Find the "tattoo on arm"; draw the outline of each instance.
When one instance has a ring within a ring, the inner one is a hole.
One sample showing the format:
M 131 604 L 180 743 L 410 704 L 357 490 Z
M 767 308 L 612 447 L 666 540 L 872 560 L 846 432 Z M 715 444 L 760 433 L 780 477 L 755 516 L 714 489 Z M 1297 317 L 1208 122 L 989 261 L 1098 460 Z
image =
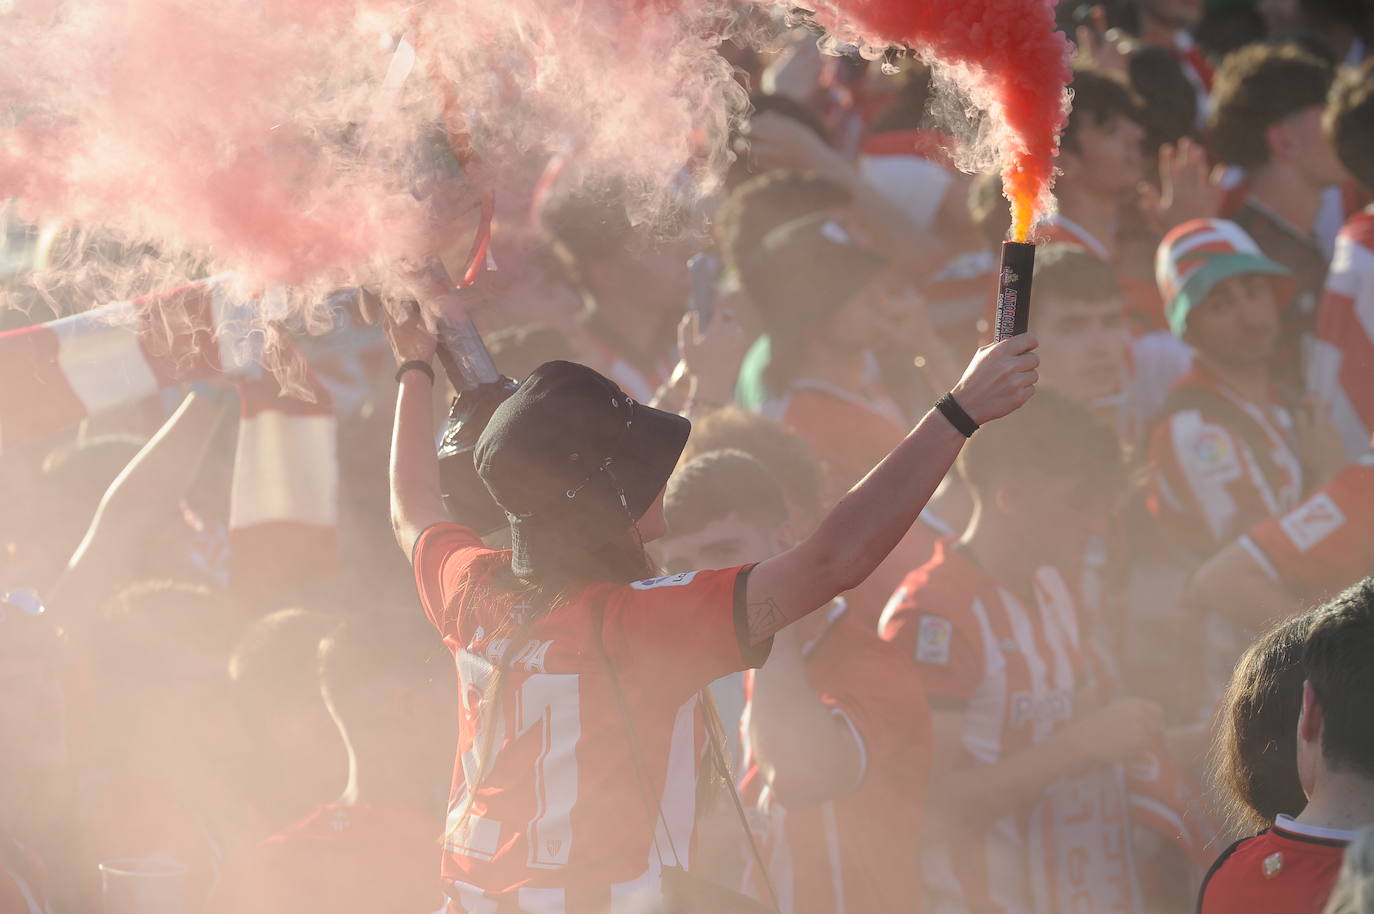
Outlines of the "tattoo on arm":
M 756 643 L 771 636 L 788 624 L 789 620 L 773 599 L 765 598 L 748 604 L 747 611 L 748 632 L 751 640 Z

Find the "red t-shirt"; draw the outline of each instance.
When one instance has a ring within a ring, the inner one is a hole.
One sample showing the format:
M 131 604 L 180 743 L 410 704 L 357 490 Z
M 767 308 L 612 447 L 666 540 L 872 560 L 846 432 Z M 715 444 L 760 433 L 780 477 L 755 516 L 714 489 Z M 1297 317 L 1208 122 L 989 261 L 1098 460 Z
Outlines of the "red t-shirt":
M 1273 828 L 1232 845 L 1214 864 L 1200 888 L 1198 914 L 1320 914 L 1335 884 L 1346 847 L 1354 835 L 1350 832 L 1306 826 L 1281 815 Z
M 1262 521 L 1242 539 L 1242 543 L 1271 575 L 1297 593 L 1315 599 L 1335 593 L 1374 571 L 1374 454 L 1368 454 L 1358 463 L 1350 465 L 1290 513 Z
M 322 805 L 298 823 L 227 862 L 220 884 L 207 907 L 207 914 L 296 914 L 311 911 L 350 914 L 429 914 L 442 907 L 445 900 L 433 877 L 440 853 L 441 821 L 417 810 L 369 806 Z
M 561 600 L 529 626 L 500 685 L 495 712 L 483 710 L 485 694 L 520 625 L 515 598 L 493 584 L 493 575 L 508 564 L 508 554 L 486 548 L 472 530 L 445 522 L 426 529 L 415 546 L 414 565 L 422 605 L 455 656 L 460 686 L 459 752 L 444 843 L 443 880 L 458 910 L 488 910 L 494 895 L 522 911 L 602 912 L 612 900 L 656 887 L 659 862 L 690 865 L 697 773 L 705 747 L 696 693 L 715 679 L 762 663 L 771 644 L 747 645 L 744 598 L 748 566 L 721 571 L 690 572 L 624 585 L 594 585 Z M 498 728 L 469 816 L 459 821 L 488 739 L 477 731 L 491 717 Z M 599 647 L 602 643 L 619 680 L 633 725 L 628 729 Z M 664 824 L 653 828 L 660 807 Z M 636 765 L 632 738 L 643 764 Z
M 830 611 L 825 629 L 804 649 L 806 679 L 821 701 L 849 723 L 862 749 L 863 775 L 854 791 L 816 806 L 785 808 L 765 785 L 752 765 L 746 780 L 746 795 L 768 813 L 768 834 L 764 843 L 765 859 L 784 914 L 834 914 L 838 912 L 919 912 L 923 893 L 917 854 L 930 760 L 930 716 L 918 673 L 908 658 L 879 638 L 874 630 L 850 614 L 842 602 Z

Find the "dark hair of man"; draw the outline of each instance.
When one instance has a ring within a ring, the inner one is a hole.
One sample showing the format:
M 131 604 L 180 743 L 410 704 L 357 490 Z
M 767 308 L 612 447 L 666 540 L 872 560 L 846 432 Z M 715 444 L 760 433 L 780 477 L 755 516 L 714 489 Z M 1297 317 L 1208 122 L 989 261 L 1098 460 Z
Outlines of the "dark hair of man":
M 678 468 L 668 483 L 664 501 L 665 519 L 673 535 L 695 534 L 713 522 L 737 515 L 748 524 L 762 528 L 773 528 L 787 520 L 787 507 L 781 487 L 758 460 L 741 450 L 720 450 L 701 454 Z
M 1226 812 L 1240 830 L 1255 831 L 1270 827 L 1280 813 L 1294 816 L 1307 804 L 1296 766 L 1296 730 L 1302 702 L 1302 647 L 1314 616 L 1310 612 L 1278 624 L 1253 644 L 1238 661 L 1222 699 L 1212 756 L 1215 781 L 1225 799 Z
M 1093 253 L 1077 245 L 1061 243 L 1053 243 L 1039 247 L 1037 254 L 1033 277 L 1037 301 L 1042 302 L 1050 299 L 1076 301 L 1100 301 L 1121 297 L 1122 291 L 1113 267 Z
M 1083 151 L 1079 143 L 1079 132 L 1085 124 L 1100 126 L 1118 116 L 1138 122 L 1140 118 L 1141 100 L 1124 81 L 1102 70 L 1086 67 L 1074 67 L 1070 88 L 1073 94 L 1071 110 L 1061 138 L 1061 147 L 1066 151 L 1079 153 Z
M 1208 119 L 1207 130 L 1212 151 L 1222 162 L 1252 169 L 1265 165 L 1269 159 L 1266 133 L 1274 124 L 1305 109 L 1325 104 L 1334 72 L 1326 62 L 1293 44 L 1248 46 L 1227 57 L 1218 69 L 1212 91 L 1213 107 Z
M 1374 778 L 1374 728 L 1369 719 L 1374 702 L 1374 578 L 1367 577 L 1324 605 L 1314 619 L 1302 652 L 1302 665 L 1307 680 L 1312 686 L 1323 718 L 1322 751 L 1327 765 L 1336 770 L 1351 770 L 1366 778 Z
M 821 510 L 826 478 L 824 466 L 801 438 L 776 421 L 743 410 L 736 406 L 727 406 L 696 421 L 682 457 L 684 463 L 709 452 L 730 449 L 746 453 L 763 465 L 771 478 L 777 481 L 788 503 L 805 517 L 817 517 Z
M 1198 100 L 1196 91 L 1176 57 L 1164 48 L 1144 46 L 1131 53 L 1127 63 L 1130 84 L 1142 101 L 1138 119 L 1145 131 L 1145 143 L 1148 150 L 1157 150 L 1162 144 L 1172 144 L 1196 131 Z
M 719 248 L 728 263 L 733 265 L 744 251 L 753 250 L 760 239 L 773 229 L 792 221 L 832 208 L 850 204 L 852 197 L 848 190 L 830 180 L 811 173 L 777 169 L 753 177 L 735 187 L 722 203 L 715 216 L 714 234 Z
M 322 640 L 339 625 L 339 618 L 328 614 L 300 609 L 284 609 L 255 620 L 235 645 L 229 660 L 228 671 L 236 700 L 251 715 L 268 711 L 274 705 L 305 700 L 318 696 L 319 686 L 314 664 Z
M 317 664 L 306 668 L 318 674 L 319 688 L 330 709 L 345 727 L 357 728 L 375 717 L 377 710 L 376 686 L 385 681 L 396 681 L 415 688 L 423 688 L 437 676 L 452 676 L 448 666 L 448 654 L 434 629 L 419 614 L 387 610 L 370 612 L 349 618 L 322 640 L 319 646 Z
M 976 495 L 993 492 L 998 486 L 1019 478 L 1028 468 L 1052 477 L 1077 479 L 1089 492 L 1105 494 L 1123 489 L 1124 471 L 1119 441 L 1115 432 L 1096 419 L 1086 408 L 1051 390 L 1040 390 L 1028 403 L 1009 416 L 978 431 L 964 447 L 958 462 L 959 471 Z
M 1358 67 L 1343 71 L 1336 79 L 1332 87 L 1323 121 L 1326 132 L 1343 167 L 1368 190 L 1374 190 L 1374 156 L 1370 155 L 1374 147 L 1374 58 L 1369 58 Z

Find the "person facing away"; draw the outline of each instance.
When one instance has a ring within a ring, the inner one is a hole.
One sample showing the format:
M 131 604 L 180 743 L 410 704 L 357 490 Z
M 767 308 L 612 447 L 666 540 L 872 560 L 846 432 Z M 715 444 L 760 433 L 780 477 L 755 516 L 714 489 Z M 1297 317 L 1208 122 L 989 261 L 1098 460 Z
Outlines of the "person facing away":
M 433 445 L 431 377 L 434 338 L 417 319 L 388 326 L 401 366 L 392 460 L 392 519 L 399 546 L 412 557 L 421 604 L 455 658 L 459 681 L 459 745 L 443 846 L 442 883 L 451 912 L 601 912 L 637 901 L 655 904 L 665 890 L 689 892 L 697 772 L 703 749 L 699 691 L 715 679 L 763 662 L 775 633 L 861 581 L 901 539 L 962 446 L 964 421 L 945 400 L 798 545 L 755 564 L 656 577 L 642 545 L 663 535 L 663 489 L 689 435 L 689 422 L 631 400 L 615 383 L 583 366 L 555 361 L 540 367 L 495 411 L 474 452 L 477 473 L 510 522 L 512 549 L 498 553 L 445 513 Z M 1030 397 L 1035 379 L 1035 338 L 1028 334 L 980 351 L 951 396 L 976 424 L 1007 414 Z
M 819 914 L 844 911 L 919 911 L 922 891 L 915 865 L 929 756 L 929 713 L 916 671 L 840 600 L 777 633 L 768 662 L 750 675 L 744 721 L 747 767 L 744 790 L 747 801 L 768 816 L 763 851 L 767 875 L 752 866 L 745 884 L 770 877 L 783 914 Z M 675 472 L 664 498 L 669 533 L 661 549 L 669 567 L 700 567 L 738 562 L 786 548 L 793 540 L 782 489 L 760 462 L 740 451 L 721 450 L 698 456 Z
M 1341 867 L 1343 853 L 1359 829 L 1374 823 L 1374 727 L 1370 726 L 1369 712 L 1374 692 L 1374 579 L 1365 578 L 1323 606 L 1313 617 L 1302 648 L 1302 698 L 1297 724 L 1296 765 L 1307 805 L 1296 815 L 1279 814 L 1272 828 L 1230 846 L 1214 864 L 1199 894 L 1199 914 L 1242 912 L 1249 914 L 1321 912 Z
M 1069 400 L 1044 390 L 1032 405 L 966 448 L 958 467 L 975 495 L 975 513 L 963 536 L 940 542 L 931 561 L 908 576 L 882 615 L 881 635 L 900 648 L 918 670 L 932 709 L 934 744 L 923 870 L 931 910 L 1021 912 L 1082 910 L 1128 912 L 1144 910 L 1131 844 L 1123 761 L 1152 745 L 1163 728 L 1161 708 L 1137 698 L 1111 701 L 1093 647 L 1096 632 L 1068 583 L 1103 513 L 1120 458 L 1114 434 Z
M 1316 611 L 1298 615 L 1272 627 L 1255 641 L 1238 662 L 1218 709 L 1213 748 L 1214 778 L 1220 791 L 1224 814 L 1236 826 L 1250 832 L 1272 827 L 1279 815 L 1296 816 L 1307 803 L 1297 769 L 1297 725 L 1302 704 L 1303 671 L 1301 661 L 1303 645 Z
M 346 620 L 323 638 L 312 663 L 319 692 L 348 754 L 347 776 L 336 799 L 315 806 L 299 820 L 227 859 L 222 879 L 208 905 L 207 914 L 344 914 L 429 914 L 443 906 L 443 897 L 433 878 L 439 856 L 448 769 L 454 743 L 454 704 L 440 642 L 423 620 L 386 611 L 374 611 Z

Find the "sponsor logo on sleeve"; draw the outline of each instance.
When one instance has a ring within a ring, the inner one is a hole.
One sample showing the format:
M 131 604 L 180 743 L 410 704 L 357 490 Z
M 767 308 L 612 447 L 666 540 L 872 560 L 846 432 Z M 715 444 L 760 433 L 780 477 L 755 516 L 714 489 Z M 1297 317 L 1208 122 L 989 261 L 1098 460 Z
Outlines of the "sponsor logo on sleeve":
M 949 620 L 936 616 L 922 616 L 919 622 L 915 658 L 918 663 L 945 664 L 949 663 L 952 638 L 952 624 Z
M 1322 492 L 1315 495 L 1302 505 L 1281 519 L 1279 525 L 1299 552 L 1306 552 L 1344 524 L 1347 518 L 1327 493 Z
M 660 577 L 634 582 L 630 586 L 637 590 L 648 590 L 665 587 L 676 587 L 690 585 L 699 572 L 694 571 Z

